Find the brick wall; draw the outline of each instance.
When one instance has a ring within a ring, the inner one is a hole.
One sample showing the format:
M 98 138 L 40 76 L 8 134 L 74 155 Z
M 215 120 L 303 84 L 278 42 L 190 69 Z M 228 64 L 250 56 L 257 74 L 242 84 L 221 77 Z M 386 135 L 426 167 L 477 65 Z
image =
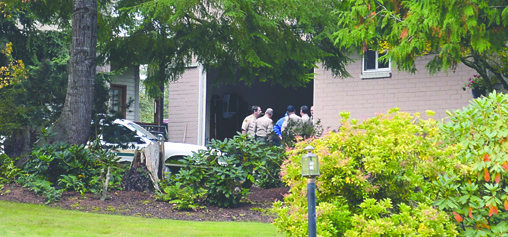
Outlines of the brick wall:
M 441 72 L 431 76 L 424 67 L 432 56 L 424 56 L 417 63 L 417 72 L 413 74 L 398 71 L 392 67 L 391 77 L 385 78 L 361 79 L 361 60 L 348 66 L 347 70 L 352 77 L 344 79 L 333 77 L 330 72 L 322 68 L 316 69 L 316 74 L 314 82 L 314 116 L 320 119 L 325 131 L 334 130 L 338 128 L 340 120 L 339 115 L 343 110 L 351 113 L 351 118 L 362 120 L 372 117 L 377 113 L 385 113 L 389 108 L 398 107 L 403 111 L 412 112 L 420 112 L 423 118 L 427 118 L 424 111 L 431 110 L 436 112 L 435 119 L 446 118 L 446 110 L 455 110 L 467 105 L 472 98 L 471 92 L 462 90 L 463 83 L 476 72 L 460 64 L 455 71 Z

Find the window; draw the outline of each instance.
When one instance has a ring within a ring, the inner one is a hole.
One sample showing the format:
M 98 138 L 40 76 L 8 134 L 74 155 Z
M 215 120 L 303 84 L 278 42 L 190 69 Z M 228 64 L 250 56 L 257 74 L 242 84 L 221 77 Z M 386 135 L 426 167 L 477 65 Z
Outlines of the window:
M 105 126 L 103 133 L 103 141 L 110 144 L 107 145 L 113 145 L 117 147 L 128 148 L 129 144 L 133 143 L 142 144 L 147 144 L 141 137 L 137 135 L 136 131 L 132 131 L 123 125 L 117 124 L 112 124 L 109 126 Z
M 109 102 L 109 109 L 115 111 L 119 112 L 123 114 L 125 119 L 126 114 L 124 110 L 125 110 L 126 102 L 126 86 L 120 85 L 111 84 L 110 90 L 109 93 L 110 97 Z
M 378 59 L 387 53 L 380 53 L 377 51 L 369 50 L 363 55 L 362 74 L 361 78 L 371 78 L 390 77 L 391 68 L 390 65 L 390 60 L 386 61 L 385 61 Z

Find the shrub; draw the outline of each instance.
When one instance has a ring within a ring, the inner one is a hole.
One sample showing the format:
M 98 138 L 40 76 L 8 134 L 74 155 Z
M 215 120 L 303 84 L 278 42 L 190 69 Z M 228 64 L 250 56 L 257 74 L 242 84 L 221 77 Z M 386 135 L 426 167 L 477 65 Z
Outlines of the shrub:
M 392 205 L 390 199 L 386 199 L 378 201 L 374 199 L 367 199 L 360 206 L 363 211 L 352 218 L 352 224 L 355 228 L 348 229 L 344 236 L 379 236 L 383 235 L 390 236 L 456 236 L 458 233 L 454 225 L 449 222 L 449 216 L 445 213 L 437 210 L 427 205 L 420 205 L 416 208 L 412 208 L 402 202 L 399 207 L 399 213 L 391 213 Z
M 195 200 L 201 199 L 205 192 L 194 194 L 190 187 L 178 187 L 175 185 L 170 185 L 168 186 L 162 186 L 164 192 L 157 192 L 156 199 L 161 201 L 165 201 L 174 205 L 173 209 L 180 210 L 194 210 L 204 208 L 198 204 Z
M 55 202 L 59 200 L 64 190 L 60 189 L 57 190 L 51 182 L 47 180 L 43 177 L 32 174 L 30 175 L 22 176 L 16 181 L 23 185 L 23 187 L 27 187 L 31 191 L 38 195 L 41 195 L 46 198 L 46 204 L 53 202 Z
M 369 228 L 358 228 L 363 223 L 366 227 L 371 224 L 360 220 L 374 219 L 366 210 L 373 200 L 379 202 L 383 201 L 390 203 L 374 222 L 387 223 L 395 228 L 406 226 L 414 233 L 419 233 L 418 225 L 409 225 L 409 220 L 397 218 L 397 216 L 425 212 L 432 203 L 437 193 L 430 181 L 436 180 L 440 174 L 454 165 L 450 158 L 454 151 L 451 147 L 442 146 L 437 122 L 432 119 L 424 120 L 417 114 L 403 113 L 396 108 L 390 110 L 385 114 L 380 114 L 361 123 L 356 120 L 349 120 L 349 113 L 342 113 L 341 127 L 338 132 L 333 132 L 320 139 L 304 141 L 296 144 L 294 148 L 288 151 L 289 159 L 284 162 L 282 170 L 283 180 L 290 188 L 290 193 L 284 198 L 284 205 L 280 203 L 274 206 L 274 210 L 279 214 L 275 222 L 278 229 L 292 235 L 300 236 L 307 234 L 307 205 L 306 180 L 301 177 L 301 157 L 305 154 L 304 147 L 310 145 L 315 148 L 313 152 L 320 158 L 321 175 L 316 182 L 316 202 L 318 235 L 327 236 L 342 235 L 346 233 L 364 235 L 368 234 Z M 449 223 L 445 217 L 424 227 L 437 231 L 443 229 L 453 233 L 454 225 Z M 388 230 L 381 230 L 380 234 L 390 235 Z M 437 212 L 440 217 L 442 213 Z
M 184 166 L 176 176 L 176 184 L 178 187 L 183 186 L 192 188 L 194 194 L 200 193 L 202 189 L 206 190 L 206 199 L 205 201 L 213 205 L 227 207 L 234 207 L 238 205 L 242 197 L 246 197 L 251 186 L 256 182 L 265 187 L 272 186 L 280 184 L 278 174 L 283 153 L 281 148 L 268 146 L 250 139 L 245 135 L 236 135 L 232 139 L 218 140 L 212 140 L 209 145 L 209 149 L 185 158 L 183 161 Z
M 22 170 L 14 165 L 14 160 L 5 154 L 0 154 L 0 184 L 5 183 L 9 183 L 22 174 Z
M 258 158 L 251 161 L 254 165 L 254 171 L 255 185 L 261 188 L 265 189 L 283 187 L 284 185 L 281 179 L 280 174 L 281 167 L 282 163 L 286 157 L 283 148 L 276 146 L 269 146 L 257 143 L 256 142 L 255 146 L 260 146 L 260 153 Z
M 54 143 L 56 144 L 45 145 L 32 151 L 31 157 L 23 168 L 27 175 L 18 181 L 25 186 L 29 187 L 37 193 L 42 194 L 49 200 L 57 200 L 58 198 L 49 197 L 58 195 L 52 195 L 52 191 L 44 192 L 44 190 L 50 190 L 50 188 L 58 190 L 76 191 L 81 193 L 90 192 L 97 194 L 104 192 L 108 185 L 118 188 L 121 180 L 121 176 L 125 171 L 122 169 L 116 169 L 120 166 L 117 162 L 118 158 L 112 153 L 92 146 L 88 149 L 81 145 L 71 145 L 63 143 Z M 111 179 L 108 184 L 101 183 L 101 180 L 105 180 L 104 173 L 100 170 L 106 170 L 108 166 L 115 168 Z
M 56 184 L 61 177 L 61 175 L 68 175 L 73 174 L 82 178 L 86 184 L 93 176 L 97 175 L 96 167 L 97 163 L 93 158 L 89 151 L 82 146 L 65 144 L 66 143 L 57 143 L 50 145 L 45 145 L 40 148 L 35 148 L 32 152 L 31 159 L 25 164 L 24 169 L 28 174 L 32 174 L 46 178 L 50 182 Z
M 447 174 L 441 176 L 439 180 L 434 182 L 440 189 L 439 199 L 435 204 L 442 210 L 447 211 L 461 225 L 462 235 L 471 236 L 501 235 L 508 232 L 508 182 L 506 178 L 508 174 L 508 95 L 493 92 L 487 97 L 483 97 L 472 101 L 467 107 L 449 114 L 450 120 L 442 126 L 442 130 L 446 137 L 446 144 L 456 147 L 456 160 L 459 164 L 453 169 L 448 170 Z
M 296 124 L 294 121 L 290 120 L 287 125 L 286 129 L 282 133 L 282 145 L 285 147 L 294 147 L 295 143 L 305 139 L 321 137 L 323 133 L 323 128 L 320 119 L 316 119 L 311 125 L 307 124 Z

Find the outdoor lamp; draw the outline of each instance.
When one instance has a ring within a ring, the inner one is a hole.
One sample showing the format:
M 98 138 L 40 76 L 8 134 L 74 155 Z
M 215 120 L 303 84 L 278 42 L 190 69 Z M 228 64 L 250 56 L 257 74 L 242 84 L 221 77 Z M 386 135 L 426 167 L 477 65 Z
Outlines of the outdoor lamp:
M 317 156 L 312 153 L 313 147 L 309 145 L 305 149 L 308 153 L 303 156 L 302 157 L 302 176 L 310 178 L 315 177 L 320 175 L 319 165 L 319 161 L 318 156 Z
M 316 197 L 315 193 L 316 185 L 315 177 L 320 175 L 319 165 L 319 161 L 318 157 L 311 152 L 314 148 L 309 145 L 305 149 L 308 153 L 302 156 L 302 176 L 307 178 L 308 207 L 308 237 L 316 237 L 317 233 L 316 224 L 317 220 L 316 213 Z

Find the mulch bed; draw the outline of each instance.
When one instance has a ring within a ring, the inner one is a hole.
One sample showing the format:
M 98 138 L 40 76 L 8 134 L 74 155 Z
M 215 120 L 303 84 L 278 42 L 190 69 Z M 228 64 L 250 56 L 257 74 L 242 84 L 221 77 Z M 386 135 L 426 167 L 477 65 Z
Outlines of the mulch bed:
M 55 203 L 47 204 L 47 206 L 65 209 L 105 214 L 111 214 L 166 219 L 197 221 L 248 221 L 270 223 L 277 217 L 269 211 L 274 201 L 283 201 L 283 197 L 290 190 L 286 187 L 270 189 L 263 189 L 252 186 L 250 195 L 235 208 L 222 208 L 211 206 L 207 206 L 203 210 L 191 211 L 185 211 L 173 210 L 173 204 L 156 200 L 155 194 L 142 192 L 130 191 L 118 191 L 108 192 L 108 197 L 105 201 L 101 201 L 92 194 L 86 194 L 82 197 L 79 193 L 73 192 L 65 192 L 59 201 Z M 15 202 L 37 204 L 44 205 L 45 199 L 22 187 L 16 184 L 5 184 L 3 189 L 0 192 L 0 200 Z

